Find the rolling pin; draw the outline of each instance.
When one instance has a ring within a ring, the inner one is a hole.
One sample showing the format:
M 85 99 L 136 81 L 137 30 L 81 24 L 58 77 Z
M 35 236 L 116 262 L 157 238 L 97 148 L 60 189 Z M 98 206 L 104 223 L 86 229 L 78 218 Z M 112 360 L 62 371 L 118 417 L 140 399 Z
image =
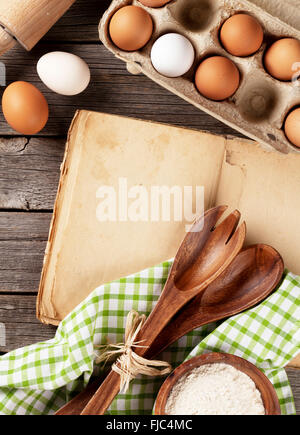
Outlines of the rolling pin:
M 76 0 L 0 0 L 0 56 L 13 47 L 17 41 L 27 50 L 31 50 L 35 45 L 48 31 L 55 23 L 69 8 Z

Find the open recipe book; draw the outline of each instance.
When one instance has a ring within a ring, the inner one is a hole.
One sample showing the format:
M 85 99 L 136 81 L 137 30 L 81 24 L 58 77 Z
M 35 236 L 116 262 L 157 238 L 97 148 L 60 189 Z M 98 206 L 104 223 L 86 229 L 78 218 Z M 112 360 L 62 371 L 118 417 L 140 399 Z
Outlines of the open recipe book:
M 139 271 L 173 257 L 179 246 L 194 214 L 217 205 L 228 205 L 230 210 L 238 208 L 247 224 L 247 244 L 262 243 L 270 244 L 280 252 L 288 269 L 300 275 L 300 258 L 299 254 L 300 238 L 300 154 L 286 155 L 263 149 L 255 142 L 238 139 L 230 139 L 201 132 L 116 116 L 84 111 L 78 111 L 70 129 L 44 263 L 37 305 L 38 318 L 45 323 L 57 324 L 78 304 L 99 285 Z M 160 211 L 153 198 L 161 187 Z M 182 202 L 178 201 L 178 192 L 182 192 Z

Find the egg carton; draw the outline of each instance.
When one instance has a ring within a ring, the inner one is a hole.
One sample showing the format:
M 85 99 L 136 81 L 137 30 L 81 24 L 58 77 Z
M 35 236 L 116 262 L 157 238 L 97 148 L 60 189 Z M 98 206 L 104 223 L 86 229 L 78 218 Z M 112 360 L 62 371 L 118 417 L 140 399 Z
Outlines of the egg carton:
M 160 8 L 151 8 L 143 6 L 138 0 L 113 0 L 110 6 L 101 19 L 99 27 L 100 38 L 104 45 L 119 58 L 128 63 L 128 70 L 133 73 L 142 73 L 163 87 L 245 135 L 257 141 L 270 149 L 275 149 L 283 153 L 295 152 L 299 154 L 300 150 L 289 142 L 283 130 L 285 118 L 292 108 L 300 104 L 300 81 L 286 82 L 278 81 L 267 73 L 264 67 L 263 60 L 266 49 L 275 41 L 283 37 L 292 37 L 300 40 L 300 32 L 257 6 L 245 0 L 174 0 Z M 222 102 L 218 102 L 207 99 L 200 94 L 195 87 L 194 80 L 196 70 L 201 61 L 210 55 L 221 55 L 230 59 L 237 65 L 241 74 L 241 82 L 239 88 L 232 97 Z M 119 8 L 131 4 L 144 8 L 152 17 L 154 24 L 154 31 L 151 39 L 145 47 L 140 50 L 133 52 L 122 51 L 114 45 L 110 38 L 108 28 L 111 17 Z M 152 65 L 150 57 L 152 45 L 162 35 L 171 32 L 180 33 L 188 38 L 194 46 L 195 52 L 195 63 L 189 72 L 180 78 L 167 78 L 158 73 Z M 231 16 L 240 12 L 244 12 L 256 17 L 263 27 L 265 35 L 263 44 L 260 50 L 252 56 L 243 58 L 230 55 L 222 46 L 219 39 L 219 34 L 222 24 Z

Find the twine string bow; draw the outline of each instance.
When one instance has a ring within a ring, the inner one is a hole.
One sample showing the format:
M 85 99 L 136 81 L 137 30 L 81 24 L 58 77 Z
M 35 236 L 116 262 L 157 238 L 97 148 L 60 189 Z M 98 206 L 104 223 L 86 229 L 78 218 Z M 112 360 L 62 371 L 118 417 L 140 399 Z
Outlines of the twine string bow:
M 168 374 L 172 371 L 171 365 L 167 362 L 155 360 L 148 360 L 138 355 L 132 348 L 147 348 L 148 346 L 141 345 L 142 341 L 135 341 L 140 331 L 146 320 L 146 315 L 139 315 L 136 311 L 132 310 L 128 314 L 126 322 L 125 335 L 125 342 L 123 343 L 103 345 L 104 346 L 98 346 L 99 349 L 104 349 L 101 355 L 97 356 L 96 360 L 96 364 L 105 363 L 110 359 L 118 355 L 120 355 L 117 360 L 112 366 L 112 370 L 120 375 L 120 390 L 123 394 L 128 390 L 130 381 L 139 375 L 154 376 L 162 376 Z

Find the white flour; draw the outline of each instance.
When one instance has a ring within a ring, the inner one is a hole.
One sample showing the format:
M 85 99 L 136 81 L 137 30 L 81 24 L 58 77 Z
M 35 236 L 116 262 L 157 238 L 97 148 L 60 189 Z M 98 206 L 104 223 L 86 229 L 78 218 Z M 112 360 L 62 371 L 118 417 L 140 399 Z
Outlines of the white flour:
M 192 370 L 179 381 L 173 388 L 167 401 L 166 408 L 166 414 L 173 415 L 264 415 L 265 411 L 261 395 L 251 378 L 228 364 L 217 363 L 204 365 Z

